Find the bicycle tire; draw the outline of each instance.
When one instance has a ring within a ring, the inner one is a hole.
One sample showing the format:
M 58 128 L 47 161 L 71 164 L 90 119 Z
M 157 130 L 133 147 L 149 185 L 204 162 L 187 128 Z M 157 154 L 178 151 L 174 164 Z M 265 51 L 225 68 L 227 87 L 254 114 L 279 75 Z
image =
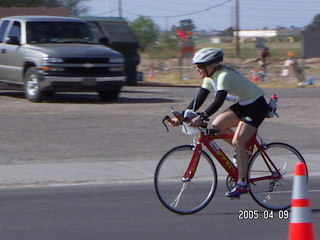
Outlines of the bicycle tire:
M 248 168 L 248 177 L 250 184 L 250 193 L 253 199 L 261 206 L 270 210 L 278 211 L 287 209 L 291 207 L 291 202 L 293 182 L 294 172 L 296 163 L 305 163 L 303 156 L 293 147 L 285 143 L 279 142 L 275 142 L 264 145 L 264 150 L 281 174 L 281 177 L 274 179 L 270 179 L 270 176 L 276 175 L 276 171 L 274 167 L 269 168 L 263 158 L 264 152 L 258 149 L 251 158 Z M 256 177 L 262 179 L 258 181 L 254 181 Z M 263 176 L 266 178 L 262 180 Z
M 178 146 L 172 149 L 165 154 L 157 165 L 154 178 L 154 184 L 157 195 L 161 203 L 169 210 L 175 213 L 182 214 L 192 214 L 198 212 L 208 205 L 208 204 L 212 199 L 215 193 L 217 185 L 217 173 L 216 168 L 210 156 L 206 152 L 202 151 L 197 169 L 193 178 L 187 182 L 182 180 L 183 175 L 187 169 L 193 153 L 194 145 L 181 145 L 183 146 Z

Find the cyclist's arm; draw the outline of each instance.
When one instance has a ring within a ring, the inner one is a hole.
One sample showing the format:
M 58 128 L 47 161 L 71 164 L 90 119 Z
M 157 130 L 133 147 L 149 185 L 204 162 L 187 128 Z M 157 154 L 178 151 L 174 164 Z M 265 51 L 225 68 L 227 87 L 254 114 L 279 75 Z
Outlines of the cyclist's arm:
M 210 91 L 204 88 L 200 88 L 200 89 L 195 99 L 188 105 L 187 109 L 192 109 L 193 111 L 197 111 L 201 106 L 204 102 L 208 96 L 210 92 Z M 196 102 L 195 107 L 194 104 L 195 100 Z
M 217 91 L 214 102 L 204 111 L 205 115 L 209 117 L 210 116 L 212 115 L 221 107 L 225 100 L 227 95 L 227 91 L 223 90 L 218 90 L 220 91 Z

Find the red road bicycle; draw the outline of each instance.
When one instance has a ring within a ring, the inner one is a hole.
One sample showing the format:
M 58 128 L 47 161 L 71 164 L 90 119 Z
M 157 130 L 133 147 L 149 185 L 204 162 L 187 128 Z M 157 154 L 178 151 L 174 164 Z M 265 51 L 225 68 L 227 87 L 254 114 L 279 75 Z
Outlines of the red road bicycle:
M 161 159 L 156 168 L 154 179 L 154 184 L 157 195 L 162 204 L 171 211 L 180 214 L 190 214 L 198 212 L 208 205 L 215 193 L 217 185 L 217 173 L 215 165 L 211 157 L 204 149 L 204 146 L 208 150 L 227 172 L 226 185 L 229 192 L 234 186 L 238 179 L 238 171 L 235 165 L 218 145 L 216 140 L 223 139 L 232 138 L 234 134 L 223 135 L 219 135 L 216 130 L 205 127 L 200 127 L 198 136 L 194 138 L 193 144 L 177 146 L 166 153 Z M 264 143 L 257 133 L 256 133 L 246 145 L 247 151 L 250 156 L 248 168 L 247 178 L 250 184 L 250 193 L 253 199 L 261 206 L 267 209 L 277 211 L 290 208 L 295 163 L 305 163 L 303 156 L 294 147 L 282 142 Z M 163 120 L 170 120 L 168 116 Z

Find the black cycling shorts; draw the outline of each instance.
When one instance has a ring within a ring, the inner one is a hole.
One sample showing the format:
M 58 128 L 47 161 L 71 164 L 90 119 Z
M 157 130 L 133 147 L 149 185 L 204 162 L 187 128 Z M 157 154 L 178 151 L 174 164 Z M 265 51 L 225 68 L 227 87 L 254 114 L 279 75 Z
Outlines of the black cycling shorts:
M 257 99 L 257 100 L 250 104 L 243 106 L 238 103 L 232 105 L 230 108 L 239 118 L 242 121 L 257 128 L 258 128 L 263 121 L 266 117 L 270 109 L 264 97 L 262 96 Z

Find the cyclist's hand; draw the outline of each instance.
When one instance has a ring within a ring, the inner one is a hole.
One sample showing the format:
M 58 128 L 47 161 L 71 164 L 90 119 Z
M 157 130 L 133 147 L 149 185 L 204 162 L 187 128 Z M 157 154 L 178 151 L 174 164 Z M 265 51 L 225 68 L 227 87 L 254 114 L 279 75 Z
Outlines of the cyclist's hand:
M 200 116 L 198 116 L 196 117 L 191 120 L 190 119 L 189 126 L 193 127 L 197 127 L 203 122 L 200 120 Z
M 177 126 L 181 125 L 181 121 L 176 118 L 172 118 L 170 124 L 170 125 L 174 127 Z

